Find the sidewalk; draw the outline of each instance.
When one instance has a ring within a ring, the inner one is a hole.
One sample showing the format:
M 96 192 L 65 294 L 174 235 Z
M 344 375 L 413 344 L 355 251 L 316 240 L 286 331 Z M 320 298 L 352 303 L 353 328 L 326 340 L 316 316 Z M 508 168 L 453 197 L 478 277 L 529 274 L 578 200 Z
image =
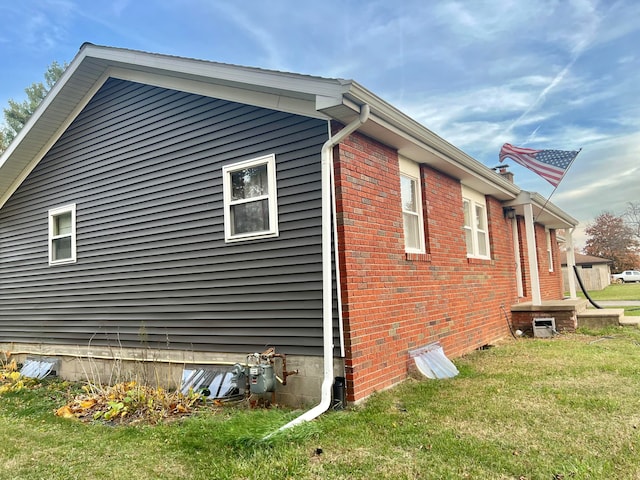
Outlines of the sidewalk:
M 596 304 L 602 307 L 615 307 L 636 306 L 640 306 L 640 300 L 593 300 Z

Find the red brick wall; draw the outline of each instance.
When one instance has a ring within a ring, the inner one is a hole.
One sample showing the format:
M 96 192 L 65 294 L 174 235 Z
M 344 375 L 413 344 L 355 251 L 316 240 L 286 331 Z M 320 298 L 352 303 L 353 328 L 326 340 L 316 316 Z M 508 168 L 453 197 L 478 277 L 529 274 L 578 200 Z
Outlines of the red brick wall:
M 398 157 L 395 151 L 356 133 L 335 149 L 334 159 L 336 170 L 336 193 L 343 308 L 347 354 L 346 373 L 349 401 L 359 400 L 374 392 L 388 387 L 406 378 L 410 364 L 408 351 L 439 340 L 449 358 L 459 356 L 509 334 L 505 317 L 511 304 L 517 301 L 511 227 L 509 221 L 504 219 L 501 204 L 492 198 L 487 198 L 490 237 L 491 260 L 467 260 L 464 236 L 461 188 L 459 181 L 423 165 L 423 208 L 426 219 L 427 255 L 406 256 L 404 248 Z
M 556 246 L 553 250 L 552 254 L 553 260 L 553 271 L 549 272 L 549 263 L 547 249 L 547 243 L 545 229 L 543 226 L 536 224 L 536 237 L 539 277 L 541 296 L 542 300 L 554 300 L 563 298 L 563 293 L 561 269 L 559 258 L 559 250 L 557 246 L 556 234 L 554 230 L 550 230 L 551 240 L 551 245 Z
M 545 227 L 538 224 L 534 224 L 535 228 L 536 246 L 536 251 L 538 270 L 540 291 L 542 300 L 555 300 L 563 298 L 562 276 L 561 271 L 559 246 L 557 244 L 556 234 L 555 230 L 551 230 L 551 243 L 553 251 L 552 255 L 554 265 L 553 272 L 549 272 L 549 264 L 548 260 Z M 523 274 L 523 282 L 524 298 L 520 298 L 520 302 L 532 300 L 529 262 L 527 253 L 528 249 L 526 238 L 525 222 L 523 217 L 518 217 L 518 233 L 520 244 L 521 267 Z

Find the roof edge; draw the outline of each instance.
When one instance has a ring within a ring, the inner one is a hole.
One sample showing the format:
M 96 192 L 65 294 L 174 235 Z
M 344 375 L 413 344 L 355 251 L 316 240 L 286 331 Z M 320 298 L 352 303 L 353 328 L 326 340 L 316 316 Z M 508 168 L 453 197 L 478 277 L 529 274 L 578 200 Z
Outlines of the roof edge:
M 353 80 L 347 96 L 359 102 L 369 104 L 373 115 L 396 127 L 410 140 L 445 161 L 454 163 L 462 169 L 494 186 L 504 193 L 508 198 L 516 198 L 522 189 L 503 177 L 441 137 L 397 108 Z

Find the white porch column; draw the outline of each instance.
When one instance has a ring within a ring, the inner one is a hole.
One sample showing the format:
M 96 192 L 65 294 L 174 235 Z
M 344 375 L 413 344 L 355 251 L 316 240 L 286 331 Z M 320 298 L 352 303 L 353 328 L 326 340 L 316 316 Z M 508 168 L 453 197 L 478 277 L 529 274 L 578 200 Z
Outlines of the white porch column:
M 518 234 L 518 223 L 517 216 L 511 220 L 512 224 L 512 233 L 514 249 L 514 259 L 516 270 L 516 281 L 517 291 L 518 297 L 524 297 L 524 292 L 522 278 L 521 258 L 520 245 Z
M 572 228 L 567 230 L 567 255 L 566 255 L 568 275 L 568 285 L 571 299 L 577 299 L 576 291 L 575 274 L 574 270 L 575 262 L 575 252 L 573 242 L 573 234 L 574 228 Z
M 532 299 L 533 305 L 542 305 L 539 278 L 535 232 L 532 204 L 530 202 L 523 205 L 524 210 L 525 226 L 527 242 L 529 268 L 531 285 Z

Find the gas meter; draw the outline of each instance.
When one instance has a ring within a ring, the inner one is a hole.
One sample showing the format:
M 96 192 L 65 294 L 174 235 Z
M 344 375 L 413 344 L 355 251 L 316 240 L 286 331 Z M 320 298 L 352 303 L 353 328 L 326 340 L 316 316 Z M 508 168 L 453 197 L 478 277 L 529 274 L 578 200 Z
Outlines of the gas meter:
M 253 365 L 249 367 L 249 384 L 251 393 L 260 394 L 274 391 L 275 385 L 275 378 L 273 365 L 269 364 L 259 364 L 257 365 Z
M 247 355 L 246 365 L 235 364 L 231 371 L 232 375 L 232 384 L 237 387 L 238 391 L 242 393 L 246 392 L 247 387 L 251 394 L 263 394 L 269 392 L 275 392 L 276 380 L 285 386 L 288 375 L 298 374 L 298 370 L 292 371 L 287 371 L 286 366 L 286 355 L 276 353 L 272 347 L 263 353 L 255 353 Z M 275 374 L 274 363 L 274 358 L 280 358 L 282 365 L 282 379 Z

